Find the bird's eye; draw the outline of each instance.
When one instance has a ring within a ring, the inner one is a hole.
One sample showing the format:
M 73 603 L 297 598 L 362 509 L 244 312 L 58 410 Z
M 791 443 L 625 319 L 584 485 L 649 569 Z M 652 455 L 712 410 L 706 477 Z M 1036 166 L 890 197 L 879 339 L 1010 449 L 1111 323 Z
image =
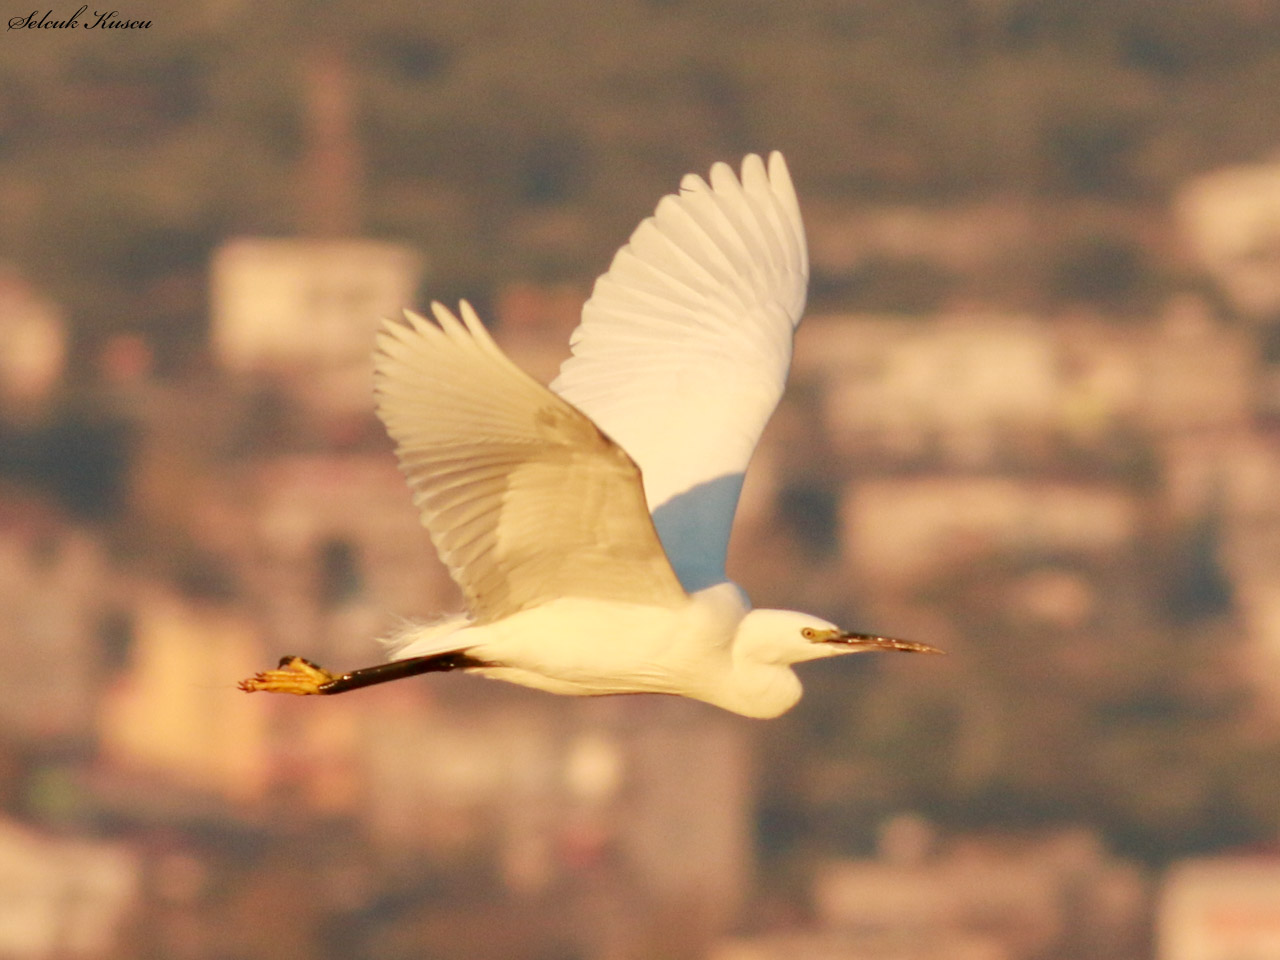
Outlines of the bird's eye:
M 806 627 L 801 630 L 802 637 L 809 640 L 815 640 L 818 636 L 818 631 L 815 629 L 810 627 Z

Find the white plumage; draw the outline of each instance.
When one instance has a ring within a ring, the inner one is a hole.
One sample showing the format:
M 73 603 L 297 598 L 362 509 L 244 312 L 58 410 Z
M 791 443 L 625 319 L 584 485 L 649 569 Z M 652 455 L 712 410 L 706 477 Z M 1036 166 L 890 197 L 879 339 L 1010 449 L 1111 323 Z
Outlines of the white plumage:
M 394 441 L 421 516 L 439 554 L 462 589 L 472 620 L 486 624 L 566 595 L 676 606 L 685 595 L 662 551 L 647 511 L 636 465 L 582 413 L 523 373 L 500 350 L 465 301 L 461 322 L 439 304 L 432 305 L 438 326 L 409 313 L 410 325 L 387 323 L 378 337 L 377 376 L 378 411 Z
M 522 372 L 501 352 L 466 301 L 457 315 L 433 303 L 434 322 L 407 312 L 407 323 L 385 322 L 375 355 L 377 410 L 394 441 L 423 523 L 466 600 L 467 615 L 402 631 L 394 662 L 337 677 L 295 657 L 241 684 L 243 689 L 328 694 L 429 670 L 463 669 L 557 693 L 583 695 L 653 691 L 690 696 L 750 716 L 775 716 L 793 705 L 802 693 L 792 663 L 871 648 L 936 652 L 927 645 L 846 632 L 819 618 L 789 611 L 751 610 L 743 592 L 725 579 L 724 566 L 734 509 L 752 451 L 785 386 L 794 332 L 804 306 L 809 263 L 798 203 L 783 157 L 774 152 L 767 165 L 755 154 L 745 158 L 740 181 L 725 163 L 713 166 L 709 183 L 692 174 L 640 225 L 597 283 L 571 341 L 573 352 L 548 390 Z
M 713 166 L 709 184 L 696 174 L 684 177 L 680 194 L 663 198 L 653 217 L 641 224 L 597 283 L 571 340 L 573 354 L 550 387 L 585 413 L 632 456 L 642 469 L 647 502 L 675 567 L 687 589 L 697 589 L 723 580 L 728 540 L 742 480 L 761 431 L 782 395 L 791 359 L 793 332 L 804 310 L 809 260 L 798 203 L 783 157 L 774 152 L 767 170 L 758 155 L 745 158 L 741 183 L 725 163 Z

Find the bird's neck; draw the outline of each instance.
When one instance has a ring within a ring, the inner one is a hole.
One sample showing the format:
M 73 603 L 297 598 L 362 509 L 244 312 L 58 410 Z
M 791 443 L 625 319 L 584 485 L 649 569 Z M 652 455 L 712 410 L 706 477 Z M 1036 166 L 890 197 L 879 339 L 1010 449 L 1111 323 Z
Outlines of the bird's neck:
M 789 710 L 800 698 L 802 691 L 799 679 L 789 666 L 766 662 L 754 656 L 749 646 L 743 646 L 740 633 L 743 623 L 750 611 L 750 603 L 744 591 L 731 581 L 725 581 L 693 593 L 691 600 L 701 612 L 709 633 L 722 632 L 725 638 L 724 657 L 708 687 L 693 696 L 740 715 L 764 719 L 775 717 Z
M 801 682 L 790 666 L 735 659 L 708 700 L 721 708 L 749 717 L 768 719 L 783 714 L 798 702 L 802 693 Z

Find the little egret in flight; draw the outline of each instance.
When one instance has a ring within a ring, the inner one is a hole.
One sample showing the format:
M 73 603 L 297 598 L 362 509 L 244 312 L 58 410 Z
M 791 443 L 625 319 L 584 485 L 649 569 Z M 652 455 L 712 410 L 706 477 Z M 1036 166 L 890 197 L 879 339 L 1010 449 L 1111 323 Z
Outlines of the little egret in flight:
M 529 377 L 501 352 L 467 301 L 459 316 L 433 303 L 434 322 L 406 311 L 407 323 L 386 321 L 377 338 L 375 361 L 377 412 L 390 432 L 424 526 L 464 596 L 467 613 L 408 627 L 393 638 L 392 661 L 337 676 L 297 656 L 240 683 L 244 691 L 331 694 L 431 671 L 461 670 L 564 695 L 659 693 L 688 696 L 749 717 L 777 717 L 797 703 L 803 691 L 792 664 L 866 649 L 940 653 L 929 645 L 847 631 L 804 612 L 751 608 L 743 591 L 724 575 L 730 528 L 750 455 L 783 391 L 806 295 L 808 255 L 797 199 L 783 156 L 775 151 L 766 163 L 755 155 L 745 157 L 740 180 L 726 163 L 713 165 L 708 182 L 692 174 L 643 221 L 597 282 L 571 340 L 572 354 L 548 389 Z

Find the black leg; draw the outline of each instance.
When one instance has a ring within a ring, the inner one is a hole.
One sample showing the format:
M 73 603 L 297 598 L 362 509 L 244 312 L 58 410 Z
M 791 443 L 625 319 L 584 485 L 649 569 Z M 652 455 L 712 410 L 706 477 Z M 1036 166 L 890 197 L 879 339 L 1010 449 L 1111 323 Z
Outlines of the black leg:
M 443 672 L 487 665 L 482 661 L 461 652 L 452 652 L 443 654 L 403 659 L 351 671 L 319 685 L 318 693 L 325 695 L 337 694 L 373 685 L 431 672 Z
M 337 676 L 300 657 L 288 656 L 281 659 L 277 669 L 262 672 L 239 683 L 238 688 L 246 692 L 270 692 L 300 695 L 335 694 L 428 672 L 439 672 L 489 665 L 484 661 L 470 656 L 463 652 L 454 652 L 404 659 L 357 670 Z

